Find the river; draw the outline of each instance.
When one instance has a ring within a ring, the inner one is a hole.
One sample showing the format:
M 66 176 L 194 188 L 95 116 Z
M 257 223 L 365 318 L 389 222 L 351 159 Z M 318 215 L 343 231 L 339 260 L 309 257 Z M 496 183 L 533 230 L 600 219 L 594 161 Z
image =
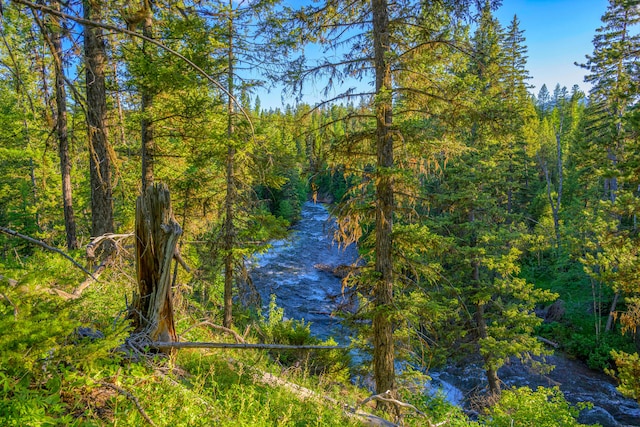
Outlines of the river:
M 287 317 L 311 322 L 311 330 L 316 336 L 325 339 L 332 335 L 339 344 L 350 344 L 350 330 L 340 324 L 340 319 L 331 315 L 338 306 L 345 303 L 342 294 L 341 280 L 329 272 L 313 267 L 318 264 L 334 266 L 354 263 L 358 255 L 355 247 L 339 248 L 332 240 L 331 230 L 334 224 L 324 205 L 307 202 L 303 207 L 300 221 L 296 225 L 287 239 L 274 241 L 270 250 L 256 259 L 251 272 L 253 280 L 264 302 L 269 302 L 271 294 L 275 294 L 278 306 L 283 308 Z M 553 355 L 546 360 L 557 368 L 545 376 L 536 374 L 515 360 L 509 363 L 498 372 L 506 386 L 559 386 L 569 402 L 589 401 L 593 403 L 593 409 L 581 412 L 580 422 L 587 424 L 600 424 L 607 427 L 640 426 L 640 407 L 634 400 L 625 398 L 616 390 L 614 381 L 606 375 L 590 370 L 583 364 L 560 355 Z M 484 381 L 484 374 L 479 364 L 467 363 L 459 365 L 451 365 L 438 372 L 430 372 L 434 380 L 430 387 L 441 387 L 450 401 L 465 406 L 464 397 Z

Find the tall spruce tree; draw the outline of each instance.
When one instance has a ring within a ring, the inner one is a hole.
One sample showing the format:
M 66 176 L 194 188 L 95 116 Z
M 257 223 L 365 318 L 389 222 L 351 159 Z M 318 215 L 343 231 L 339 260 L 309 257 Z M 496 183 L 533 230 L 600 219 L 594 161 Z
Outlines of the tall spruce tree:
M 637 349 L 640 349 L 640 320 L 636 314 L 640 305 L 636 266 L 640 256 L 638 249 L 639 238 L 636 218 L 640 210 L 637 191 L 640 181 L 637 174 L 638 154 L 638 126 L 634 118 L 640 89 L 637 78 L 637 64 L 640 53 L 640 35 L 637 28 L 640 23 L 640 2 L 636 0 L 611 0 L 602 18 L 603 25 L 597 29 L 593 41 L 594 49 L 593 54 L 586 57 L 586 64 L 579 64 L 589 72 L 584 80 L 593 85 L 589 93 L 589 105 L 586 111 L 586 143 L 591 151 L 589 155 L 597 158 L 591 179 L 596 178 L 601 202 L 593 200 L 590 204 L 593 215 L 591 235 L 594 245 L 586 249 L 582 261 L 592 278 L 611 287 L 615 293 L 610 309 L 606 330 L 612 329 L 613 319 L 620 316 L 625 331 L 635 332 Z M 627 369 L 638 369 L 637 358 L 622 352 L 614 354 L 618 366 Z M 634 380 L 627 375 L 621 375 L 622 387 L 627 390 L 634 390 Z M 621 294 L 627 299 L 627 311 L 621 314 L 617 312 L 617 303 Z
M 520 277 L 520 263 L 523 252 L 526 229 L 521 210 L 514 209 L 513 190 L 520 187 L 526 163 L 516 161 L 523 151 L 522 129 L 530 110 L 526 106 L 526 73 L 522 68 L 515 73 L 512 65 L 521 61 L 522 49 L 523 37 L 514 38 L 513 26 L 506 35 L 488 7 L 484 7 L 472 40 L 472 54 L 464 80 L 472 94 L 466 118 L 460 132 L 467 144 L 467 150 L 457 158 L 452 159 L 439 180 L 436 199 L 440 212 L 435 222 L 443 235 L 452 238 L 455 243 L 449 255 L 445 256 L 446 274 L 459 292 L 468 310 L 462 320 L 468 327 L 468 344 L 483 358 L 489 393 L 500 394 L 498 370 L 509 357 L 517 356 L 524 360 L 529 359 L 529 355 L 544 353 L 541 344 L 532 336 L 534 328 L 541 321 L 531 312 L 537 303 L 552 298 L 551 294 L 534 289 L 533 285 Z
M 309 77 L 325 73 L 330 85 L 348 84 L 348 79 L 371 76 L 374 90 L 368 93 L 358 93 L 353 89 L 342 90 L 333 100 L 345 100 L 363 96 L 368 102 L 368 110 L 359 115 L 363 126 L 344 140 L 340 148 L 348 159 L 347 170 L 361 170 L 360 184 L 352 189 L 346 208 L 341 210 L 343 230 L 342 237 L 349 241 L 358 241 L 370 262 L 368 272 L 359 277 L 360 289 L 371 303 L 373 370 L 378 393 L 396 389 L 394 362 L 396 354 L 394 331 L 398 326 L 401 315 L 396 308 L 396 298 L 402 291 L 397 271 L 409 271 L 411 267 L 401 268 L 398 262 L 408 260 L 407 254 L 398 252 L 398 226 L 403 216 L 399 208 L 403 198 L 410 199 L 413 195 L 404 193 L 402 167 L 410 165 L 425 165 L 423 161 L 399 161 L 398 152 L 407 148 L 400 124 L 398 100 L 405 96 L 423 100 L 422 120 L 431 114 L 425 103 L 444 98 L 438 85 L 441 70 L 447 66 L 432 57 L 432 67 L 426 67 L 412 59 L 453 41 L 447 31 L 458 24 L 460 18 L 470 16 L 472 1 L 446 1 L 432 4 L 405 0 L 391 4 L 384 0 L 350 2 L 326 1 L 319 5 L 306 7 L 295 13 L 303 29 L 302 37 L 321 42 L 329 51 L 339 48 L 341 53 L 345 42 L 350 46 L 346 53 L 328 57 L 311 67 L 292 69 L 292 81 L 299 86 Z M 412 74 L 426 85 L 409 84 L 403 87 L 398 76 Z M 430 152 L 450 150 L 444 140 L 437 140 Z M 381 403 L 384 408 L 391 408 L 387 403 Z M 372 197 L 366 197 L 369 189 Z

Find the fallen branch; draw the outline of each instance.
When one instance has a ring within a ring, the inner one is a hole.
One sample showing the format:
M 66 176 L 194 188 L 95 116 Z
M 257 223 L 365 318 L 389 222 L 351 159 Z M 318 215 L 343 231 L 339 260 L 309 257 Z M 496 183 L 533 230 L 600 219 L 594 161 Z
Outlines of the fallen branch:
M 191 326 L 179 335 L 181 336 L 185 334 L 189 331 L 197 327 L 204 326 L 208 326 L 214 329 L 222 331 L 227 333 L 233 335 L 237 343 L 246 343 L 245 339 L 232 329 L 219 325 L 213 323 L 208 321 L 203 321 Z
M 107 233 L 100 236 L 95 237 L 86 247 L 86 254 L 87 258 L 91 261 L 95 259 L 95 252 L 98 247 L 106 241 L 109 241 L 117 245 L 120 240 L 134 236 L 134 233 L 123 234 L 119 234 Z
M 228 343 L 203 342 L 152 342 L 147 344 L 150 348 L 161 349 L 167 349 L 174 348 L 178 349 L 187 348 L 216 348 L 239 349 L 257 349 L 280 350 L 324 350 L 347 349 L 349 346 L 335 346 L 313 345 L 293 345 L 271 344 Z
M 127 397 L 136 407 L 138 411 L 141 415 L 150 425 L 155 427 L 156 425 L 146 413 L 140 404 L 138 399 L 134 395 L 122 388 L 110 383 L 102 381 L 98 381 L 97 383 L 110 388 Z
M 71 293 L 66 292 L 62 290 L 55 288 L 50 289 L 59 296 L 66 299 L 76 299 L 80 297 L 85 289 L 91 285 L 99 277 L 106 268 L 111 259 L 112 258 L 108 257 L 95 269 L 91 277 L 90 277 L 85 280 Z
M 22 234 L 10 229 L 4 227 L 0 227 L 0 232 L 12 236 L 20 238 L 29 242 L 37 245 L 43 248 L 57 253 L 61 255 L 70 261 L 76 266 L 92 278 L 97 281 L 97 279 L 87 270 L 70 256 L 64 252 L 41 241 Z
M 373 400 L 376 400 L 391 403 L 397 406 L 414 410 L 415 412 L 424 417 L 427 418 L 427 414 L 426 414 L 413 405 L 405 402 L 400 401 L 391 397 L 392 394 L 390 390 L 387 390 L 386 392 L 370 396 L 358 404 L 355 408 L 360 407 Z M 444 425 L 449 422 L 449 420 L 445 420 L 438 423 L 434 424 L 429 420 L 427 420 L 428 426 L 431 427 L 439 427 Z
M 560 344 L 558 343 L 547 339 L 539 336 L 536 336 L 536 340 L 537 339 L 542 342 L 555 348 L 559 348 L 560 346 Z
M 348 418 L 356 418 L 366 425 L 374 427 L 397 427 L 397 424 L 391 422 L 383 418 L 358 410 L 340 402 L 328 396 L 322 396 L 311 390 L 294 383 L 292 383 L 267 372 L 258 372 L 253 375 L 254 380 L 266 385 L 273 387 L 281 387 L 296 395 L 303 400 L 312 399 L 321 400 L 325 400 L 336 406 L 341 407 Z
M 367 402 L 372 400 L 376 400 L 391 403 L 399 407 L 402 407 L 412 409 L 419 414 L 426 417 L 426 414 L 415 407 L 415 406 L 408 403 L 404 402 L 398 400 L 387 396 L 391 396 L 391 391 L 387 390 L 386 392 L 380 394 L 374 395 L 364 400 L 361 405 Z

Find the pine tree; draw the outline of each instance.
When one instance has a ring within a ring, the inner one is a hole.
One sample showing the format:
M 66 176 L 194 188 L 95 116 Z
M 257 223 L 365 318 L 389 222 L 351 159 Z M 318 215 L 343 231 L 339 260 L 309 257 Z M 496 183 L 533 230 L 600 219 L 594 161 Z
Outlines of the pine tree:
M 327 102 L 364 97 L 366 109 L 358 114 L 358 130 L 347 134 L 336 149 L 341 151 L 346 171 L 359 171 L 359 178 L 348 178 L 358 182 L 351 190 L 340 211 L 343 237 L 348 241 L 357 241 L 370 264 L 356 281 L 371 304 L 374 379 L 378 393 L 396 389 L 394 366 L 396 338 L 393 333 L 399 334 L 403 316 L 396 308 L 397 297 L 403 293 L 403 272 L 413 272 L 415 257 L 395 248 L 406 247 L 400 237 L 407 238 L 411 233 L 402 233 L 404 213 L 411 211 L 410 202 L 416 195 L 407 167 L 421 168 L 434 158 L 425 159 L 424 155 L 454 151 L 449 143 L 435 137 L 426 124 L 435 109 L 443 109 L 447 99 L 438 84 L 450 65 L 446 60 L 438 61 L 438 55 L 447 51 L 448 43 L 455 43 L 454 36 L 462 17 L 468 17 L 472 2 L 460 1 L 432 4 L 410 1 L 395 2 L 393 6 L 382 0 L 352 2 L 348 5 L 334 1 L 327 1 L 320 5 L 303 9 L 295 14 L 304 26 L 302 36 L 321 41 L 329 50 L 344 45 L 346 39 L 350 47 L 341 59 L 321 61 L 314 67 L 292 68 L 291 79 L 298 89 L 309 76 L 327 75 L 330 89 L 351 77 L 362 78 L 371 75 L 374 89 L 371 93 L 359 93 L 349 89 Z M 401 130 L 410 130 L 415 136 L 430 134 L 434 146 L 427 149 L 409 143 L 410 137 Z M 421 231 L 424 240 L 413 242 L 412 250 L 417 253 L 426 249 L 431 234 Z M 417 279 L 412 273 L 406 273 L 406 280 Z M 356 120 L 348 115 L 345 120 L 349 125 Z M 412 114 L 411 106 L 420 105 L 419 110 Z M 416 153 L 417 157 L 405 157 L 406 153 Z M 429 57 L 429 63 L 420 62 Z
M 85 79 L 87 102 L 87 115 L 86 119 L 88 131 L 90 172 L 91 180 L 92 236 L 96 237 L 114 231 L 113 207 L 112 172 L 113 151 L 108 140 L 107 127 L 106 76 L 107 57 L 103 29 L 86 25 L 84 29 Z M 100 1 L 90 0 L 84 0 L 83 5 L 85 19 L 100 22 L 104 12 Z
M 450 283 L 455 285 L 468 310 L 462 320 L 469 325 L 470 344 L 483 359 L 490 394 L 500 394 L 498 370 L 509 357 L 516 356 L 526 361 L 530 354 L 542 355 L 543 348 L 532 335 L 535 326 L 541 322 L 532 312 L 535 304 L 551 298 L 551 294 L 534 289 L 533 285 L 520 277 L 520 265 L 526 232 L 522 209 L 514 209 L 513 190 L 521 186 L 520 179 L 526 175 L 526 162 L 515 161 L 523 152 L 523 127 L 531 111 L 527 108 L 526 83 L 527 74 L 521 61 L 523 41 L 515 24 L 505 33 L 488 6 L 482 12 L 472 42 L 473 55 L 464 76 L 466 84 L 470 86 L 468 92 L 474 94 L 466 111 L 465 125 L 460 135 L 466 139 L 467 149 L 459 157 L 453 159 L 444 171 L 437 188 L 437 204 L 441 212 L 436 221 L 440 233 L 456 242 L 445 262 Z M 517 70 L 512 66 L 519 63 Z M 511 184 L 505 188 L 505 181 Z

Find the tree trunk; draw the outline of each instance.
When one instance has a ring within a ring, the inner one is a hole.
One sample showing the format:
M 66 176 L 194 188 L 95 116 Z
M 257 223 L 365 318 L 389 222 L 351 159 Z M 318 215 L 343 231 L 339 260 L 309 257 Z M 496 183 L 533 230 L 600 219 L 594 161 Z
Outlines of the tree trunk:
M 152 341 L 170 342 L 177 341 L 173 313 L 171 287 L 171 263 L 173 259 L 178 239 L 182 232 L 181 228 L 174 218 L 170 202 L 170 194 L 166 186 L 159 184 L 148 186 L 142 195 L 138 197 L 136 205 L 136 268 L 138 292 L 134 294 L 132 305 L 130 309 L 130 316 L 133 320 L 135 332 L 144 334 Z
M 494 395 L 498 395 L 501 393 L 500 382 L 496 369 L 492 368 L 491 365 L 490 355 L 483 356 L 485 363 L 485 373 L 487 378 L 490 394 Z M 484 312 L 484 304 L 481 303 L 476 305 L 476 311 L 475 315 L 479 338 L 484 339 L 488 338 L 488 334 Z
M 66 94 L 62 54 L 61 28 L 59 19 L 52 16 L 51 44 L 55 67 L 56 120 L 56 130 L 58 141 L 58 147 L 60 162 L 60 168 L 62 183 L 62 190 L 63 206 L 66 236 L 66 245 L 69 250 L 77 249 L 76 226 L 73 204 L 71 177 L 71 163 L 69 157 L 69 149 L 67 125 L 67 115 Z M 54 0 L 51 5 L 56 10 L 60 10 L 60 4 Z
M 615 316 L 616 309 L 620 294 L 620 292 L 616 292 L 614 296 L 614 298 L 610 307 L 609 314 L 605 329 L 605 332 L 610 332 L 613 328 Z
M 234 174 L 235 148 L 233 144 L 234 128 L 234 106 L 232 98 L 234 94 L 234 67 L 233 34 L 234 27 L 233 16 L 233 0 L 229 0 L 229 5 L 230 9 L 228 23 L 228 72 L 227 76 L 228 104 L 228 123 L 227 130 L 228 144 L 227 148 L 226 183 L 224 238 L 223 244 L 224 250 L 224 267 L 225 271 L 224 288 L 224 309 L 223 326 L 230 329 L 232 322 L 232 316 L 234 269 L 234 258 L 233 253 L 236 232 L 234 222 L 234 207 L 236 196 L 235 178 Z
M 87 121 L 89 136 L 90 170 L 92 221 L 92 236 L 97 236 L 114 232 L 112 198 L 111 165 L 110 149 L 107 138 L 106 111 L 105 70 L 107 60 L 105 43 L 102 30 L 98 27 L 84 26 L 85 65 L 86 69 Z M 101 1 L 96 0 L 84 0 L 84 19 L 100 22 L 102 17 Z
M 378 394 L 395 390 L 394 351 L 393 328 L 392 324 L 393 296 L 392 226 L 394 209 L 393 180 L 390 174 L 394 165 L 393 146 L 393 138 L 390 128 L 392 124 L 392 79 L 388 57 L 390 43 L 388 9 L 386 0 L 372 0 L 374 49 L 374 62 L 376 81 L 376 148 L 377 160 L 375 230 L 375 271 L 380 275 L 374 287 L 373 350 L 374 377 Z M 385 410 L 392 409 L 388 403 L 379 401 L 378 404 Z
M 142 192 L 154 182 L 154 148 L 155 144 L 154 137 L 154 126 L 152 114 L 154 99 L 154 95 L 149 83 L 145 82 L 141 88 L 141 108 L 142 112 L 141 131 Z M 153 38 L 152 15 L 150 10 L 143 24 L 143 35 L 148 38 Z M 148 48 L 148 42 L 144 39 L 142 50 L 146 61 L 151 61 L 150 54 L 147 50 Z

